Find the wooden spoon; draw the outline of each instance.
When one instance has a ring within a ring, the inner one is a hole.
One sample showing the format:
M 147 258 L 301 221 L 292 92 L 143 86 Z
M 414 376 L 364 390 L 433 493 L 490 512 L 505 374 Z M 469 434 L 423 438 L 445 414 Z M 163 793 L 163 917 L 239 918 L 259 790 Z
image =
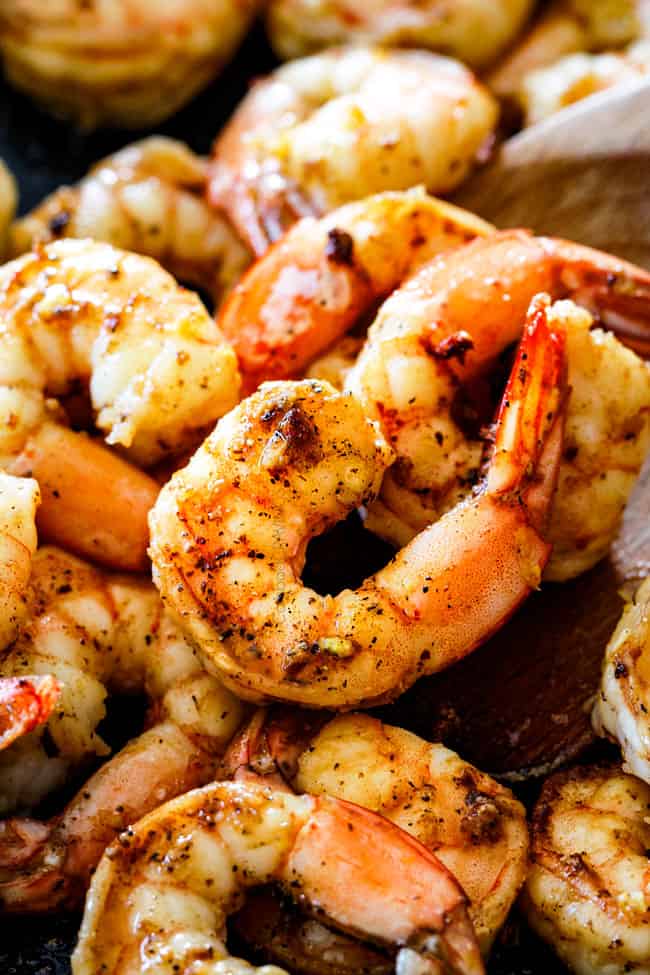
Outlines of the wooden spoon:
M 623 606 L 620 590 L 630 591 L 650 570 L 650 467 L 648 463 L 627 510 L 620 536 L 609 557 L 580 578 L 564 585 L 545 585 L 490 642 L 448 672 L 420 682 L 382 715 L 387 719 L 408 727 L 431 740 L 442 739 L 481 768 L 512 779 L 540 774 L 576 756 L 594 740 L 589 718 L 591 702 L 598 686 L 603 652 Z M 527 226 L 539 233 L 556 234 L 611 251 L 650 268 L 650 82 L 592 97 L 506 142 L 494 162 L 462 189 L 455 201 L 502 227 Z

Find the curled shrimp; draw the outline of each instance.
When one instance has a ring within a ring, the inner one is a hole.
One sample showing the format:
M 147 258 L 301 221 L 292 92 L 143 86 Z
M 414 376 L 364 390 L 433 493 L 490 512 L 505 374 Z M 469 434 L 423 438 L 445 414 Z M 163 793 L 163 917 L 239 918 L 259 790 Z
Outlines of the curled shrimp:
M 432 192 L 448 192 L 461 182 L 492 135 L 497 116 L 496 104 L 486 89 L 460 63 L 421 51 L 385 51 L 369 48 L 339 48 L 288 64 L 256 83 L 214 145 L 209 188 L 210 201 L 229 216 L 244 241 L 258 257 L 299 217 L 320 215 L 340 205 L 380 191 L 407 189 L 422 183 Z
M 80 4 L 75 0 L 61 0 L 45 5 L 39 0 L 3 0 L 0 16 L 0 52 L 8 79 L 58 116 L 70 118 L 86 129 L 109 124 L 132 128 L 149 127 L 170 116 L 216 75 L 231 57 L 258 10 L 255 0 L 234 3 L 229 0 L 142 0 L 113 0 L 109 3 Z
M 3 813 L 32 807 L 94 759 L 111 754 L 99 731 L 109 692 L 146 693 L 149 700 L 148 728 L 96 772 L 61 813 L 45 823 L 21 816 L 0 823 L 0 904 L 8 911 L 41 911 L 77 905 L 85 892 L 91 874 L 107 844 L 128 824 L 169 798 L 210 780 L 222 751 L 243 718 L 242 705 L 206 671 L 163 608 L 151 583 L 103 573 L 54 548 L 41 548 L 33 559 L 33 614 L 1 661 L 0 673 L 18 680 L 28 674 L 53 683 L 59 691 L 43 724 L 28 733 L 25 711 L 15 714 L 14 743 L 0 754 L 0 806 Z
M 225 922 L 250 888 L 276 881 L 290 897 L 331 920 L 334 926 L 396 949 L 395 972 L 461 975 L 478 975 L 484 970 L 461 889 L 443 865 L 415 840 L 381 817 L 353 804 L 329 797 L 296 796 L 251 783 L 218 783 L 196 790 L 159 808 L 121 836 L 104 856 L 93 879 L 72 964 L 73 975 L 136 975 L 145 966 L 187 974 L 216 975 L 220 972 L 286 975 L 275 966 L 256 968 L 231 957 L 225 944 Z
M 489 86 L 501 97 L 516 97 L 526 77 L 533 72 L 550 66 L 566 56 L 584 52 L 595 52 L 622 47 L 638 39 L 643 34 L 650 11 L 645 0 L 556 0 L 548 4 L 523 38 L 497 66 L 488 78 Z
M 532 864 L 524 891 L 523 910 L 533 929 L 552 946 L 567 965 L 580 975 L 603 973 L 610 975 L 646 975 L 650 953 L 650 877 L 648 865 L 650 789 L 646 784 L 614 767 L 575 768 L 553 776 L 545 784 L 534 814 L 532 832 Z
M 525 879 L 527 867 L 528 833 L 524 809 L 508 790 L 440 744 L 430 744 L 412 734 L 363 714 L 306 716 L 295 711 L 281 710 L 258 712 L 230 745 L 223 762 L 224 770 L 240 779 L 253 775 L 275 786 L 287 786 L 295 792 L 334 796 L 376 811 L 421 841 L 450 870 L 468 896 L 468 910 L 483 956 L 487 954 Z M 309 971 L 309 956 L 336 957 L 342 971 L 371 971 L 370 961 L 358 957 L 363 948 L 339 935 L 331 935 L 336 944 L 325 947 L 329 935 L 314 920 L 293 922 L 279 920 L 280 937 L 273 937 L 273 955 L 292 970 Z M 247 907 L 237 926 L 245 939 L 271 948 L 259 927 L 266 901 L 258 896 Z M 291 955 L 282 949 L 291 944 Z M 296 952 L 304 955 L 297 964 Z
M 9 250 L 14 257 L 37 245 L 63 237 L 91 238 L 156 259 L 178 279 L 203 289 L 217 305 L 240 276 L 249 261 L 249 255 L 229 226 L 204 200 L 207 172 L 207 161 L 195 155 L 182 143 L 172 139 L 154 136 L 135 143 L 96 164 L 77 185 L 59 188 L 26 216 L 14 222 L 11 228 Z
M 422 3 L 417 6 L 386 1 L 353 4 L 348 0 L 339 0 L 309 4 L 304 0 L 271 0 L 267 13 L 267 27 L 270 40 L 278 56 L 284 59 L 296 58 L 336 44 L 347 43 L 376 43 L 384 46 L 411 47 L 436 50 L 455 57 L 477 69 L 493 62 L 517 35 L 533 7 L 532 0 L 498 0 L 492 3 L 481 0 L 456 0 L 444 7 L 435 2 Z
M 0 259 L 4 257 L 8 234 L 11 222 L 14 216 L 17 200 L 17 190 L 14 178 L 2 159 L 0 159 Z
M 521 231 L 506 231 L 446 253 L 420 269 L 382 305 L 355 366 L 347 374 L 346 389 L 357 397 L 367 416 L 377 421 L 398 457 L 383 481 L 380 501 L 370 510 L 367 527 L 399 546 L 473 491 L 486 445 L 480 421 L 489 421 L 490 391 L 483 386 L 510 343 L 518 339 L 529 303 L 537 292 L 549 293 L 553 299 L 570 297 L 596 314 L 598 322 L 615 329 L 625 342 L 643 349 L 647 336 L 650 307 L 650 274 L 613 257 L 566 241 L 533 237 Z M 594 565 L 606 553 L 618 529 L 622 512 L 650 444 L 650 372 L 644 363 L 611 334 L 590 330 L 593 321 L 587 311 L 561 300 L 548 313 L 566 329 L 570 387 L 565 446 L 548 534 L 555 547 L 546 572 L 548 578 L 567 579 Z
M 600 690 L 594 706 L 592 721 L 598 734 L 610 737 L 620 744 L 625 761 L 624 770 L 635 774 L 650 784 L 650 693 L 648 670 L 650 663 L 650 579 L 646 579 L 626 608 L 606 648 Z
M 239 380 L 235 355 L 197 297 L 185 291 L 152 260 L 92 241 L 62 240 L 43 247 L 0 267 L 0 465 L 22 474 L 32 473 L 43 487 L 43 502 L 39 514 L 51 540 L 74 546 L 76 552 L 119 568 L 136 569 L 146 566 L 146 514 L 158 491 L 154 481 L 80 434 L 64 429 L 49 397 L 58 396 L 62 407 L 73 393 L 89 393 L 97 427 L 104 433 L 107 443 L 123 448 L 136 463 L 147 466 L 177 451 L 191 447 L 211 423 L 238 400 Z
M 38 483 L 34 479 L 13 477 L 0 471 L 0 652 L 13 641 L 27 613 L 27 594 L 32 560 L 37 544 L 35 517 L 40 498 Z
M 263 380 L 299 376 L 309 362 L 329 347 L 419 266 L 437 254 L 492 232 L 493 227 L 468 212 L 428 196 L 420 187 L 406 192 L 382 193 L 345 206 L 318 220 L 307 218 L 298 222 L 250 269 L 223 308 L 218 324 L 237 352 L 245 390 L 252 393 Z
M 33 806 L 94 756 L 105 757 L 110 751 L 97 729 L 105 714 L 108 693 L 146 693 L 152 703 L 149 714 L 159 719 L 175 707 L 175 687 L 181 688 L 185 677 L 202 682 L 207 690 L 220 685 L 203 671 L 195 656 L 163 611 L 158 594 L 149 581 L 106 573 L 54 547 L 41 547 L 32 558 L 30 612 L 15 641 L 5 649 L 0 659 L 0 676 L 12 678 L 35 675 L 51 675 L 61 684 L 61 696 L 47 724 L 35 734 L 16 743 L 21 748 L 5 750 L 0 758 L 0 812 Z
M 550 550 L 543 537 L 544 520 L 554 491 L 561 447 L 565 391 L 564 332 L 549 326 L 541 308 L 527 325 L 499 412 L 493 459 L 481 490 L 420 534 L 385 567 L 355 590 L 324 598 L 301 584 L 300 577 L 308 541 L 375 494 L 391 453 L 356 401 L 317 381 L 268 383 L 228 414 L 190 461 L 162 490 L 150 516 L 152 558 L 156 583 L 209 667 L 242 696 L 256 701 L 285 700 L 313 707 L 349 708 L 391 700 L 420 676 L 440 670 L 466 654 L 500 626 L 538 582 Z

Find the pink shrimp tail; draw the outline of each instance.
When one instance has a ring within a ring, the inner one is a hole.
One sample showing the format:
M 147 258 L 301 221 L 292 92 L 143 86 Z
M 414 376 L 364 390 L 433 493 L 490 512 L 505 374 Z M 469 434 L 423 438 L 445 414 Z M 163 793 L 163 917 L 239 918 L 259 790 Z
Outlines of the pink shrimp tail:
M 0 750 L 5 749 L 17 739 L 47 721 L 54 709 L 60 696 L 61 687 L 58 681 L 51 675 L 0 678 Z

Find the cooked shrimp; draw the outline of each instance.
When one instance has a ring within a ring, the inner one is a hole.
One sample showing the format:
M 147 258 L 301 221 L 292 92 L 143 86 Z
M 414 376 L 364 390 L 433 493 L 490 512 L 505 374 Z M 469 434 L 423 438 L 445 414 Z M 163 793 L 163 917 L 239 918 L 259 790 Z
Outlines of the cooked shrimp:
M 266 18 L 270 40 L 278 56 L 284 59 L 296 58 L 333 45 L 349 42 L 357 43 L 375 43 L 387 46 L 429 49 L 453 56 L 476 68 L 482 68 L 494 61 L 516 36 L 533 8 L 533 0 L 457 0 L 444 6 L 432 0 L 417 4 L 391 2 L 387 0 L 371 0 L 360 5 L 344 0 L 321 0 L 316 4 L 301 0 L 271 0 Z
M 217 74 L 231 57 L 260 6 L 253 0 L 164 0 L 114 0 L 81 4 L 76 0 L 58 0 L 45 4 L 38 0 L 3 0 L 0 10 L 0 51 L 8 79 L 58 116 L 70 117 L 85 129 L 108 124 L 134 128 L 149 127 L 170 116 Z
M 351 803 L 327 797 L 297 796 L 252 783 L 217 783 L 178 798 L 143 819 L 107 851 L 93 879 L 72 967 L 74 975 L 137 975 L 144 968 L 181 975 L 215 975 L 222 973 L 287 975 L 275 967 L 255 968 L 231 957 L 225 944 L 227 916 L 237 909 L 248 889 L 276 881 L 294 900 L 328 918 L 335 926 L 397 950 L 396 973 L 479 975 L 483 967 L 461 889 L 442 863 L 411 837 L 381 817 Z
M 209 192 L 212 203 L 229 215 L 237 231 L 258 256 L 300 216 L 319 216 L 340 205 L 384 190 L 404 190 L 423 183 L 432 192 L 450 191 L 462 181 L 492 136 L 497 117 L 497 105 L 487 91 L 462 64 L 422 51 L 385 52 L 378 49 L 339 48 L 283 66 L 254 86 L 214 145 Z
M 8 647 L 0 659 L 0 676 L 51 675 L 61 683 L 61 697 L 48 723 L 34 735 L 23 739 L 0 756 L 0 812 L 33 806 L 93 756 L 105 756 L 110 751 L 97 730 L 106 713 L 105 701 L 109 692 L 133 693 L 145 691 L 156 704 L 157 719 L 170 714 L 182 717 L 180 702 L 185 701 L 184 680 L 197 681 L 197 687 L 217 688 L 216 694 L 231 699 L 212 678 L 204 673 L 194 654 L 165 615 L 157 592 L 148 581 L 107 574 L 58 549 L 43 547 L 36 552 L 32 564 L 30 613 L 15 642 Z
M 495 69 L 488 79 L 491 88 L 500 96 L 516 96 L 526 76 L 536 70 L 550 66 L 565 56 L 582 52 L 594 52 L 621 47 L 638 39 L 643 35 L 650 12 L 647 0 L 555 0 L 549 4 L 524 37 Z
M 230 227 L 204 200 L 207 172 L 206 161 L 192 153 L 184 144 L 171 139 L 155 136 L 135 143 L 96 164 L 78 185 L 58 189 L 29 214 L 15 222 L 11 228 L 10 253 L 20 255 L 34 246 L 62 237 L 91 238 L 155 258 L 180 280 L 203 289 L 217 305 L 239 277 L 249 262 L 249 255 Z
M 10 225 L 15 212 L 17 200 L 17 192 L 15 180 L 4 162 L 0 158 L 0 260 L 4 257 L 5 253 L 6 241 Z
M 38 484 L 33 479 L 13 477 L 0 471 L 0 652 L 14 639 L 27 611 L 27 592 L 32 559 L 37 543 L 35 516 L 40 499 Z
M 492 232 L 493 227 L 470 213 L 429 196 L 419 187 L 410 191 L 378 194 L 340 208 L 322 219 L 302 219 L 251 268 L 222 310 L 218 324 L 237 352 L 246 390 L 252 392 L 264 379 L 287 378 L 300 374 L 312 359 L 324 352 L 362 317 L 368 314 L 417 267 L 441 252 Z
M 46 823 L 20 817 L 0 823 L 0 904 L 7 910 L 40 911 L 78 905 L 103 850 L 123 828 L 169 798 L 210 780 L 219 757 L 243 718 L 241 703 L 206 672 L 170 618 L 163 613 L 158 595 L 149 583 L 107 575 L 56 549 L 42 549 L 35 556 L 33 578 L 35 595 L 33 616 L 2 660 L 1 673 L 47 675 L 57 683 L 60 693 L 45 724 L 26 734 L 18 713 L 16 741 L 0 755 L 0 802 L 3 812 L 33 806 L 96 756 L 105 757 L 110 751 L 98 732 L 108 692 L 146 692 L 150 702 L 147 730 L 132 741 L 89 779 L 63 812 Z
M 444 863 L 458 881 L 469 898 L 468 911 L 483 953 L 487 954 L 512 905 L 527 872 L 528 833 L 524 809 L 506 789 L 440 744 L 431 744 L 399 728 L 391 727 L 365 714 L 307 717 L 297 712 L 287 711 L 258 712 L 230 747 L 224 761 L 224 770 L 241 778 L 242 772 L 264 778 L 268 782 L 285 783 L 298 793 L 325 794 L 350 801 L 381 814 L 420 841 Z M 290 926 L 308 954 L 310 941 L 322 947 L 328 936 L 312 922 Z M 238 926 L 247 940 L 255 940 L 255 919 L 260 915 L 254 903 Z M 305 962 L 296 967 L 295 959 L 279 955 L 280 962 L 305 972 Z M 355 949 L 355 971 L 367 969 L 357 958 Z M 279 939 L 273 947 L 282 952 Z
M 648 868 L 650 787 L 615 767 L 575 768 L 555 775 L 547 781 L 535 811 L 532 836 L 533 863 L 526 883 L 523 906 L 527 919 L 537 933 L 552 945 L 564 962 L 581 975 L 647 975 L 650 955 L 650 873 Z
M 384 478 L 379 504 L 371 510 L 367 527 L 400 546 L 473 491 L 485 445 L 479 421 L 491 419 L 482 400 L 491 400 L 481 385 L 511 342 L 518 340 L 529 302 L 537 292 L 549 292 L 555 298 L 572 297 L 622 334 L 623 339 L 642 348 L 650 319 L 650 274 L 613 257 L 565 241 L 532 237 L 520 231 L 509 231 L 464 246 L 425 265 L 383 304 L 356 363 L 347 375 L 346 389 L 356 395 L 367 416 L 379 422 L 398 459 Z M 555 548 L 546 572 L 548 578 L 567 579 L 590 567 L 606 553 L 618 529 L 622 512 L 650 444 L 650 370 L 635 354 L 602 330 L 590 332 L 591 316 L 571 303 L 559 302 L 550 313 L 568 332 L 567 354 L 572 391 L 568 406 L 566 439 L 548 535 Z
M 612 52 L 599 54 L 580 53 L 566 56 L 547 68 L 541 68 L 526 75 L 518 92 L 518 98 L 524 112 L 525 126 L 542 121 L 558 111 L 591 95 L 619 85 L 637 83 L 650 73 L 650 41 L 641 41 L 621 53 Z
M 239 384 L 235 355 L 196 296 L 183 290 L 154 261 L 92 241 L 63 240 L 47 245 L 0 268 L 0 463 L 20 473 L 34 473 L 44 485 L 41 516 L 54 532 L 52 539 L 66 545 L 76 534 L 83 554 L 112 564 L 112 553 L 97 543 L 106 532 L 106 516 L 98 523 L 92 515 L 92 506 L 118 510 L 108 533 L 116 532 L 125 555 L 115 567 L 142 568 L 146 543 L 145 515 L 157 493 L 155 482 L 71 431 L 49 437 L 47 421 L 60 418 L 48 398 L 89 390 L 98 428 L 104 432 L 107 443 L 122 446 L 137 463 L 147 465 L 176 451 L 190 447 L 207 427 L 237 401 Z M 61 514 L 61 486 L 81 484 L 87 489 L 66 498 L 67 509 L 80 507 L 72 530 Z M 89 512 L 82 531 L 78 531 L 83 512 Z
M 223 419 L 183 471 L 178 472 L 163 489 L 150 516 L 154 576 L 163 595 L 210 668 L 243 697 L 257 701 L 286 700 L 314 707 L 348 708 L 393 699 L 419 676 L 442 669 L 466 654 L 498 627 L 538 583 L 550 549 L 541 534 L 554 489 L 561 448 L 565 389 L 564 335 L 548 326 L 541 308 L 525 331 L 497 422 L 495 453 L 481 491 L 418 536 L 385 567 L 356 590 L 325 598 L 303 586 L 299 578 L 308 541 L 374 495 L 390 456 L 385 442 L 354 399 L 316 381 L 267 383 Z
M 346 335 L 332 346 L 330 350 L 314 360 L 305 372 L 305 378 L 312 379 L 320 379 L 327 382 L 336 389 L 340 391 L 344 389 L 348 373 L 353 366 L 363 346 L 365 340 L 363 336 Z
M 635 774 L 650 784 L 650 681 L 648 676 L 650 665 L 650 579 L 646 579 L 639 588 L 632 602 L 628 604 L 606 648 L 600 692 L 596 700 L 592 716 L 594 727 L 598 734 L 609 737 L 620 743 L 625 761 L 624 770 Z

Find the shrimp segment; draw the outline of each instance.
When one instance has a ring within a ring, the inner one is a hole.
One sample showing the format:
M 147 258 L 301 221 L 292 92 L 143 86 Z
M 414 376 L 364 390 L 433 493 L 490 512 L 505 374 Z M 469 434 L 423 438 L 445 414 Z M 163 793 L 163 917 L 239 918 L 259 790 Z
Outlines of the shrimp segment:
M 256 0 L 134 0 L 82 3 L 77 0 L 59 0 L 45 5 L 39 0 L 3 0 L 0 10 L 0 49 L 7 78 L 58 116 L 70 117 L 86 129 L 108 124 L 134 128 L 149 127 L 173 114 L 225 66 L 259 9 Z
M 550 549 L 541 534 L 555 486 L 562 441 L 565 383 L 564 333 L 548 326 L 541 307 L 527 326 L 504 397 L 497 427 L 494 455 L 483 489 L 415 538 L 392 562 L 356 590 L 324 598 L 303 586 L 299 577 L 309 539 L 373 496 L 389 457 L 386 445 L 353 399 L 317 381 L 267 383 L 225 417 L 186 467 L 164 487 L 150 516 L 152 558 L 157 586 L 210 667 L 242 696 L 256 701 L 287 700 L 313 707 L 348 708 L 392 699 L 422 675 L 440 670 L 471 651 L 505 620 L 538 583 Z
M 35 521 L 36 511 L 40 502 L 40 491 L 37 483 L 34 479 L 13 477 L 0 471 L 0 652 L 13 641 L 27 612 L 27 592 L 31 569 L 31 561 L 37 545 Z
M 317 795 L 325 794 L 350 801 L 381 814 L 420 841 L 446 865 L 469 897 L 468 912 L 485 957 L 524 880 L 527 867 L 528 834 L 524 810 L 509 791 L 441 745 L 428 743 L 416 736 L 360 713 L 333 717 L 278 709 L 257 713 L 229 747 L 222 766 L 229 775 L 261 777 L 268 784 Z M 287 918 L 281 937 L 274 939 L 273 954 L 291 969 L 312 970 L 306 961 L 318 945 L 318 956 L 331 957 L 328 933 L 314 921 L 299 923 Z M 371 966 L 360 945 L 342 939 L 342 935 L 330 935 L 335 939 L 341 971 L 369 971 Z M 264 944 L 264 938 L 258 937 L 261 899 L 258 894 L 237 926 L 246 940 Z M 283 951 L 287 937 L 304 956 L 297 966 L 295 957 Z
M 59 698 L 61 689 L 60 684 L 50 674 L 37 677 L 26 677 L 14 678 L 0 677 L 0 751 L 8 747 L 18 738 L 47 721 L 54 709 Z
M 523 908 L 528 921 L 539 935 L 551 944 L 565 963 L 579 975 L 647 975 L 650 952 L 650 878 L 648 866 L 650 789 L 646 784 L 614 767 L 576 768 L 557 774 L 546 782 L 533 819 L 532 844 L 533 863 L 525 886 Z
M 151 477 L 84 434 L 75 432 L 53 423 L 46 422 L 26 441 L 23 451 L 11 464 L 12 474 L 34 477 L 38 482 L 42 500 L 35 519 L 42 541 L 57 543 L 67 550 L 112 568 L 127 571 L 147 571 L 149 566 L 147 551 L 148 541 L 147 516 L 157 497 L 159 486 Z
M 512 342 L 518 339 L 528 306 L 535 293 L 546 292 L 553 299 L 572 298 L 618 334 L 627 346 L 647 348 L 650 331 L 650 274 L 614 257 L 566 241 L 533 237 L 521 231 L 505 231 L 454 250 L 425 265 L 382 305 L 355 366 L 348 373 L 345 387 L 359 399 L 367 416 L 379 422 L 398 459 L 384 480 L 379 504 L 369 511 L 368 528 L 401 546 L 473 490 L 485 445 L 475 419 L 487 377 Z M 553 506 L 550 536 L 556 547 L 546 576 L 556 579 L 566 579 L 590 567 L 605 554 L 617 532 L 623 510 L 650 443 L 650 370 L 628 348 L 602 331 L 589 331 L 593 321 L 585 311 L 563 300 L 548 311 L 554 321 L 561 319 L 568 334 L 569 379 L 572 390 L 567 413 L 567 450 L 562 461 L 558 494 Z
M 426 195 L 421 189 L 398 193 L 383 193 L 348 205 L 319 220 L 303 219 L 285 234 L 248 272 L 220 313 L 219 326 L 237 352 L 246 392 L 253 392 L 263 380 L 295 377 L 314 359 L 369 312 L 419 266 L 436 255 L 494 230 L 491 226 L 470 213 Z
M 251 258 L 225 220 L 212 210 L 204 199 L 207 176 L 207 162 L 193 154 L 184 144 L 168 138 L 154 136 L 135 143 L 96 164 L 78 184 L 59 188 L 26 216 L 12 223 L 10 235 L 10 255 L 18 256 L 36 245 L 64 237 L 91 238 L 156 259 L 178 279 L 205 290 L 217 305 L 240 276 Z
M 283 66 L 255 85 L 214 145 L 209 194 L 212 204 L 226 212 L 245 243 L 258 256 L 300 217 L 321 215 L 345 203 L 387 190 L 404 190 L 423 183 L 432 194 L 450 191 L 462 181 L 493 132 L 497 119 L 497 106 L 488 91 L 459 63 L 421 51 L 383 51 L 379 49 L 350 47 L 335 49 Z
M 625 759 L 624 770 L 635 774 L 650 784 L 650 636 L 650 579 L 646 579 L 637 591 L 632 602 L 627 606 L 606 648 L 600 690 L 594 706 L 592 721 L 597 734 L 611 738 L 620 744 Z
M 381 817 L 352 804 L 327 797 L 295 796 L 250 783 L 218 783 L 187 794 L 144 818 L 107 851 L 93 879 L 73 964 L 73 975 L 137 975 L 143 963 L 157 971 L 173 970 L 181 975 L 216 975 L 220 972 L 266 972 L 230 958 L 225 942 L 225 920 L 240 904 L 247 889 L 275 880 L 295 899 L 328 918 L 339 928 L 398 949 L 396 970 L 456 975 L 478 975 L 484 971 L 461 889 L 440 862 L 421 845 Z
M 350 0 L 320 0 L 316 3 L 308 3 L 304 0 L 272 0 L 268 8 L 267 21 L 270 40 L 279 57 L 286 59 L 295 58 L 335 44 L 346 43 L 376 43 L 384 46 L 428 48 L 452 55 L 475 68 L 481 68 L 492 62 L 517 34 L 532 9 L 532 0 L 456 0 L 447 6 L 428 0 L 417 5 L 379 0 L 353 4 Z

